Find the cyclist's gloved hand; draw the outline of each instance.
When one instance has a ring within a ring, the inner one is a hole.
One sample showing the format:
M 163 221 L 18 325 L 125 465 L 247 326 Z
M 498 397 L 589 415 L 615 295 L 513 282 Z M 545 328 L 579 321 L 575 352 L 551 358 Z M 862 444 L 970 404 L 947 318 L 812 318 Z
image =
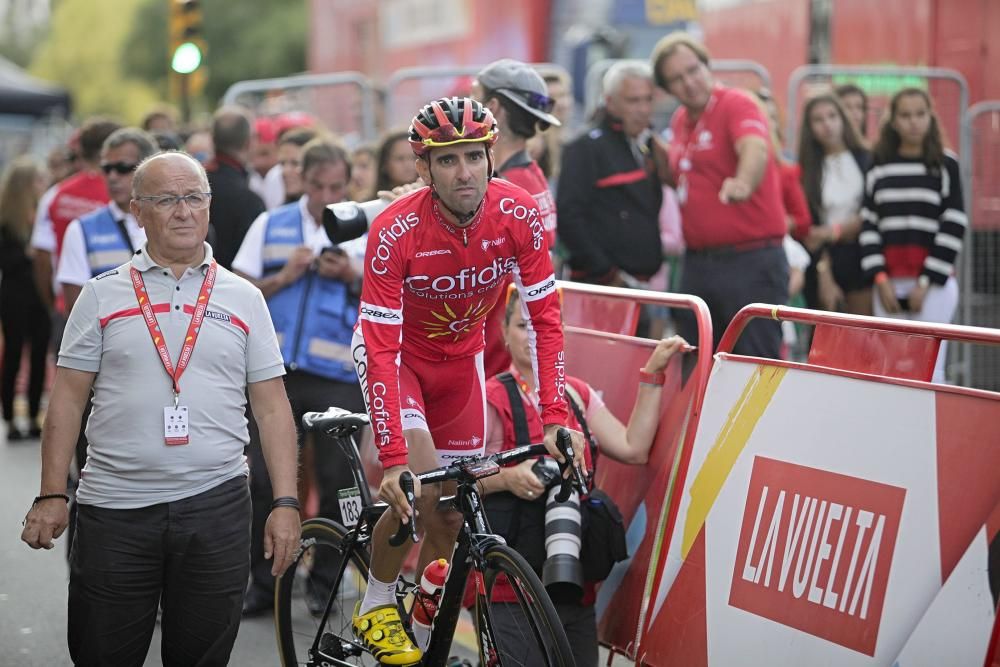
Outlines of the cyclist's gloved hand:
M 562 463 L 564 459 L 556 444 L 556 437 L 557 433 L 560 428 L 567 428 L 571 436 L 574 454 L 575 462 L 577 466 L 582 468 L 584 464 L 584 453 L 585 441 L 582 433 L 558 424 L 546 424 L 544 428 L 544 438 L 543 442 L 549 454 L 558 461 Z M 564 474 L 565 478 L 571 474 L 568 468 Z
M 405 472 L 411 471 L 407 465 L 399 465 L 385 469 L 379 491 L 380 498 L 387 503 L 395 514 L 404 524 L 409 522 L 415 510 L 410 506 L 399 482 L 400 476 Z M 420 498 L 421 492 L 421 485 L 419 479 L 411 473 L 413 478 L 415 498 Z

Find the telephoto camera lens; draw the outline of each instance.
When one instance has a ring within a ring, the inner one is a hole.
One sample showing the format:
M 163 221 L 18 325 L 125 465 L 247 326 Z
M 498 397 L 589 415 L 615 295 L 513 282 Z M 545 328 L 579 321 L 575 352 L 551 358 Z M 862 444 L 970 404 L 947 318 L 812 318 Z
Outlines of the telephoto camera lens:
M 382 199 L 377 199 L 362 203 L 352 202 L 340 202 L 327 206 L 323 212 L 323 224 L 328 236 L 333 243 L 338 244 L 358 238 L 367 232 L 370 225 L 377 215 L 387 208 L 390 202 Z
M 580 561 L 581 539 L 581 521 L 580 502 L 578 493 L 574 490 L 564 502 L 557 502 L 556 497 L 560 490 L 560 485 L 556 485 L 548 493 L 545 515 L 545 536 L 546 558 L 543 567 L 543 583 L 554 601 L 570 601 L 579 600 L 583 593 L 583 569 Z
M 543 487 L 547 490 L 550 486 L 558 481 L 560 477 L 559 465 L 555 460 L 549 457 L 544 457 L 537 460 L 532 466 L 532 471 Z

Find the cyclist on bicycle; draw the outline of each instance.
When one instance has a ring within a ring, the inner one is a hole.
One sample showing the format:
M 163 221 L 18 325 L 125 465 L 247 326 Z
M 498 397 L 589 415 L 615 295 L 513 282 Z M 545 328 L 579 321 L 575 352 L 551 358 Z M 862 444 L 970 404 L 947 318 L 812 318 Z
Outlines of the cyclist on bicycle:
M 396 607 L 395 584 L 409 544 L 395 549 L 387 544 L 399 520 L 406 522 L 414 518 L 398 479 L 406 471 L 422 472 L 483 451 L 485 432 L 484 322 L 510 274 L 522 296 L 522 313 L 529 327 L 529 336 L 547 449 L 561 461 L 555 442 L 556 429 L 567 425 L 564 358 L 558 299 L 542 221 L 533 198 L 521 188 L 491 176 L 497 129 L 491 112 L 473 99 L 456 97 L 437 100 L 424 106 L 412 121 L 409 138 L 420 177 L 429 185 L 397 199 L 374 222 L 369 232 L 358 326 L 355 331 L 353 354 L 384 472 L 379 494 L 391 507 L 374 528 L 369 584 L 354 617 L 354 632 L 383 664 L 409 665 L 418 662 L 422 654 L 405 633 Z M 417 508 L 425 534 L 418 572 L 432 559 L 451 556 L 462 516 L 435 512 L 441 489 L 421 491 L 415 479 Z M 583 436 L 572 433 L 577 460 L 582 460 Z

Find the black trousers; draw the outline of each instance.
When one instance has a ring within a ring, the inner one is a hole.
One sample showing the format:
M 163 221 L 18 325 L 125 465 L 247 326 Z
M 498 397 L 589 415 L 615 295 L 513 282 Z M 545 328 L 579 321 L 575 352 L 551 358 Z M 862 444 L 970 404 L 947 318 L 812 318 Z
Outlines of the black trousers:
M 599 656 L 596 615 L 594 604 L 582 605 L 578 603 L 553 603 L 566 632 L 572 651 L 576 667 L 597 667 Z M 526 627 L 520 606 L 516 604 L 494 604 L 491 608 L 495 631 L 503 654 L 514 658 L 515 664 L 533 667 L 543 667 L 546 663 L 544 657 L 535 653 L 535 645 L 524 642 L 523 633 Z
M 79 506 L 70 563 L 68 641 L 70 654 L 76 666 L 140 667 L 147 656 L 157 616 L 157 607 L 163 605 L 161 658 L 164 666 L 226 666 L 238 631 L 248 570 L 250 503 L 246 478 L 240 476 L 195 496 L 177 501 L 129 510 L 106 509 L 88 505 Z
M 301 371 L 290 371 L 285 377 L 285 386 L 299 434 L 300 450 L 304 440 L 304 433 L 301 427 L 301 418 L 304 413 L 312 411 L 324 411 L 333 405 L 354 412 L 365 412 L 365 406 L 359 384 L 339 382 Z M 251 470 L 250 485 L 253 508 L 253 519 L 251 553 L 251 572 L 254 587 L 261 594 L 271 594 L 275 581 L 271 573 L 271 561 L 263 559 L 263 539 L 265 526 L 273 496 L 255 421 L 250 417 L 250 443 L 248 454 Z M 337 490 L 355 486 L 349 465 L 337 444 L 330 438 L 316 434 L 313 462 L 315 478 L 318 486 L 320 515 L 341 522 Z
M 27 342 L 30 346 L 30 368 L 28 392 L 29 417 L 32 421 L 32 427 L 38 426 L 35 421 L 39 413 L 41 397 L 43 392 L 46 370 L 46 359 L 51 331 L 51 322 L 49 314 L 40 303 L 24 307 L 14 304 L 4 304 L 0 310 L 0 317 L 4 339 L 2 386 L 1 388 L 3 418 L 10 423 L 14 418 L 13 408 L 16 378 L 20 369 L 23 347 Z
M 781 245 L 744 251 L 711 253 L 690 252 L 685 255 L 683 273 L 679 292 L 698 296 L 705 300 L 711 314 L 713 332 L 712 351 L 716 350 L 726 328 L 739 310 L 746 305 L 756 302 L 779 305 L 786 305 L 788 297 L 788 263 Z M 734 350 L 735 354 L 779 359 L 782 340 L 781 324 L 777 321 L 760 319 L 752 321 L 739 338 Z M 691 344 L 706 345 L 709 341 L 697 341 L 697 327 L 693 311 L 677 308 L 674 312 L 678 333 Z

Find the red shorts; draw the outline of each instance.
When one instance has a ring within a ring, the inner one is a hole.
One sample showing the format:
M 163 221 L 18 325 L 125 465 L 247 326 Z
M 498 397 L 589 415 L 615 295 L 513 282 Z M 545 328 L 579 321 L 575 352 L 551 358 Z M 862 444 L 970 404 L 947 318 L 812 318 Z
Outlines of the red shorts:
M 401 422 L 404 430 L 419 429 L 429 432 L 434 443 L 440 465 L 446 465 L 456 458 L 483 454 L 485 450 L 485 380 L 482 351 L 474 356 L 444 361 L 430 361 L 413 355 L 401 354 L 399 375 L 400 387 Z
M 403 430 L 419 429 L 429 433 L 436 449 L 439 465 L 446 465 L 456 458 L 483 454 L 485 450 L 485 424 L 486 402 L 483 351 L 473 356 L 442 361 L 430 361 L 402 351 L 399 363 L 400 419 Z M 352 346 L 356 363 L 359 354 L 364 355 L 364 342 L 359 328 L 355 330 Z

